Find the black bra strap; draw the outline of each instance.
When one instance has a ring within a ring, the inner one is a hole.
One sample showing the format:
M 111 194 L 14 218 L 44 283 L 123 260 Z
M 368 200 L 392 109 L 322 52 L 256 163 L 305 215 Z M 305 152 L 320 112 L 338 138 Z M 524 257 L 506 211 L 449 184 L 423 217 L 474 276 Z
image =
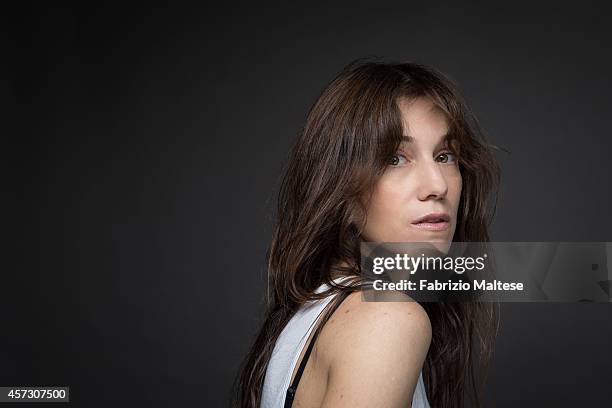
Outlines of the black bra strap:
M 301 361 L 293 381 L 291 385 L 287 390 L 287 394 L 285 400 L 285 408 L 291 407 L 298 385 L 314 345 L 316 338 L 318 334 L 318 330 L 315 330 L 315 332 Z
M 322 329 L 322 325 L 314 329 L 315 331 L 305 352 L 292 383 L 290 387 L 287 389 L 285 401 L 284 408 L 291 408 L 297 389 L 300 380 L 314 345 L 316 339 L 318 335 Z M 333 306 L 333 310 L 329 313 L 333 313 L 339 306 L 349 293 L 344 293 L 337 296 L 342 298 Z

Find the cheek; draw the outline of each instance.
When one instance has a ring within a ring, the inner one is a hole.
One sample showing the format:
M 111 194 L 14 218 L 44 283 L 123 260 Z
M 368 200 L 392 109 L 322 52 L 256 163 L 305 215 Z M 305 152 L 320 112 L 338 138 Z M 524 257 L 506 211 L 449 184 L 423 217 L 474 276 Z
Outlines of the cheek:
M 380 239 L 382 234 L 391 230 L 398 222 L 402 220 L 402 205 L 407 199 L 405 189 L 399 188 L 397 184 L 391 180 L 380 180 L 372 196 L 368 210 L 367 216 L 366 233 L 371 237 Z
M 456 182 L 455 189 L 454 202 L 453 204 L 456 210 L 458 208 L 460 199 L 461 197 L 463 185 L 461 176 L 459 173 L 458 181 Z
M 450 178 L 449 183 L 449 189 L 447 198 L 449 202 L 450 211 L 452 211 L 453 218 L 452 227 L 453 236 L 457 228 L 457 220 L 459 203 L 460 203 L 463 185 L 460 173 L 458 176 Z
M 446 174 L 446 180 L 448 187 L 447 199 L 451 207 L 456 210 L 458 207 L 462 191 L 462 178 L 461 173 L 457 170 L 455 170 Z

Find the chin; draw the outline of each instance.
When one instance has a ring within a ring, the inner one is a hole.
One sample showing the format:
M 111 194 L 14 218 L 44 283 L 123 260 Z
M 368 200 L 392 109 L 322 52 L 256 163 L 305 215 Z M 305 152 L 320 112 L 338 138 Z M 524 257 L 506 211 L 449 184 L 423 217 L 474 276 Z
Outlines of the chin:
M 446 254 L 449 250 L 452 244 L 452 237 L 444 236 L 437 236 L 428 235 L 428 236 L 417 237 L 402 242 L 419 242 L 428 243 L 432 246 L 437 250 Z
M 441 241 L 438 241 L 433 243 L 433 245 L 436 249 L 445 254 L 447 254 L 451 246 L 452 242 L 451 240 L 445 240 Z

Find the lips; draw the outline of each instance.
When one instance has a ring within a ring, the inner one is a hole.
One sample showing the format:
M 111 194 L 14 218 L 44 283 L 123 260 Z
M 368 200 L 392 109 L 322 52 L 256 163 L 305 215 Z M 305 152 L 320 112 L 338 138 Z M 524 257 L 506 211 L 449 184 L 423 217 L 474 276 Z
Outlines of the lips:
M 433 223 L 448 222 L 450 221 L 450 217 L 448 214 L 444 213 L 430 213 L 412 222 L 412 224 L 429 223 Z
M 449 228 L 450 224 L 450 216 L 445 213 L 430 213 L 416 220 L 411 223 L 414 227 L 421 230 L 434 231 L 443 231 Z

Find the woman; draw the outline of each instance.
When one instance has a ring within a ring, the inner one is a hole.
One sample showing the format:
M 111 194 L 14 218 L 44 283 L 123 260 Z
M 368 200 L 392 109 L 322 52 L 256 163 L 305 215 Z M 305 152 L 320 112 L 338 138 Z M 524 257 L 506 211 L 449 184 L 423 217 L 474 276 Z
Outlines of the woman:
M 496 312 L 491 304 L 471 303 L 364 302 L 360 295 L 360 242 L 445 242 L 488 241 L 488 225 L 495 206 L 488 206 L 489 195 L 498 184 L 498 166 L 473 117 L 454 86 L 443 75 L 430 68 L 412 63 L 386 63 L 357 61 L 348 65 L 325 89 L 311 109 L 301 135 L 292 150 L 279 195 L 277 224 L 268 254 L 269 286 L 269 306 L 263 326 L 245 362 L 238 384 L 237 406 L 244 407 L 320 406 L 335 407 L 462 407 L 467 396 L 478 406 L 496 327 Z

